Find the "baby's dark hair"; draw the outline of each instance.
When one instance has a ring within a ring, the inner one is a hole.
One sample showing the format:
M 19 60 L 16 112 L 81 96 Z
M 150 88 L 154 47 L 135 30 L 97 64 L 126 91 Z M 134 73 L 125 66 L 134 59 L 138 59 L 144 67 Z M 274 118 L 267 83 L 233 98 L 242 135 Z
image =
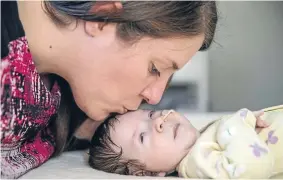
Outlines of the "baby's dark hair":
M 92 168 L 106 172 L 110 173 L 114 173 L 124 175 L 148 176 L 154 176 L 157 174 L 154 172 L 150 172 L 145 170 L 145 166 L 137 160 L 129 159 L 122 158 L 123 152 L 122 148 L 115 144 L 111 139 L 110 132 L 110 128 L 115 129 L 115 123 L 119 123 L 119 121 L 115 115 L 111 115 L 98 127 L 91 141 L 91 146 L 89 152 L 89 164 Z

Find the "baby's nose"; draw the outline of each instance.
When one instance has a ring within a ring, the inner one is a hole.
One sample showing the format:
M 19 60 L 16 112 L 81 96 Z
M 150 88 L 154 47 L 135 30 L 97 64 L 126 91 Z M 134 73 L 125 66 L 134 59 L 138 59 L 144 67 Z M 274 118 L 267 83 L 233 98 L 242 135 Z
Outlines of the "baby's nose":
M 161 114 L 162 114 L 163 121 L 166 122 L 168 120 L 168 116 L 172 113 L 174 113 L 174 110 L 163 110 Z
M 164 110 L 163 112 L 162 110 L 162 115 L 154 120 L 155 122 L 154 124 L 156 131 L 160 133 L 163 132 L 164 128 L 163 126 L 166 121 L 167 121 L 167 117 L 172 113 L 175 111 L 173 110 Z
M 164 121 L 162 116 L 157 118 L 154 120 L 154 126 L 155 130 L 159 133 L 162 133 L 163 131 L 163 125 Z

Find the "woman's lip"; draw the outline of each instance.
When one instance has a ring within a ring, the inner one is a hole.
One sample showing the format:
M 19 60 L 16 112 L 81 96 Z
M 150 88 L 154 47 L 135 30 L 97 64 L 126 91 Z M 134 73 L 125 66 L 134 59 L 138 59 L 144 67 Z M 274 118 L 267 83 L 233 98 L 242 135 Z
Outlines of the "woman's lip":
M 175 125 L 174 128 L 174 140 L 176 138 L 180 124 L 179 123 Z
M 122 108 L 117 112 L 120 114 L 124 114 L 129 110 L 124 107 Z
M 128 112 L 128 109 L 124 107 L 124 113 Z

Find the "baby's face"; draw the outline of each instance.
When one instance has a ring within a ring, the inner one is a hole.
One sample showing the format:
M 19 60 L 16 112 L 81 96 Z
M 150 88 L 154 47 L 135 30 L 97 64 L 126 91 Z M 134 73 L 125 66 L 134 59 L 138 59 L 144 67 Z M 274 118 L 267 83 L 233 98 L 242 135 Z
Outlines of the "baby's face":
M 195 142 L 199 135 L 199 133 L 185 117 L 173 111 L 174 112 L 168 114 L 168 110 L 159 111 L 137 110 L 139 111 L 130 112 L 123 115 L 117 116 L 118 121 L 115 125 L 113 129 L 110 130 L 110 135 L 113 142 L 122 148 L 123 153 L 122 157 L 128 159 L 134 159 L 138 160 L 142 163 L 145 164 L 146 170 L 157 172 L 169 172 L 175 169 L 180 161 L 189 151 Z

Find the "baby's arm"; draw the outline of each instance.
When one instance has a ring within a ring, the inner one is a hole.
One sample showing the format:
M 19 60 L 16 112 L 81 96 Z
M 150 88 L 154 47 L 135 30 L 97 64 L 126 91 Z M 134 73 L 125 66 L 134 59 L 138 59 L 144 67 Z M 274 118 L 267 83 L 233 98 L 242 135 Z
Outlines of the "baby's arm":
M 256 118 L 256 129 L 257 133 L 259 133 L 261 129 L 265 128 L 269 126 L 265 121 L 261 119 L 261 116 L 263 116 L 264 112 L 265 111 L 262 110 L 258 111 L 254 111 L 253 113 Z M 200 129 L 200 133 L 202 133 L 209 127 L 217 121 L 220 120 L 220 119 L 216 120 L 215 120 L 207 124 L 207 125 Z
M 218 143 L 222 150 L 224 156 L 227 160 L 228 164 L 231 169 L 227 169 L 227 165 L 223 166 L 227 171 L 230 178 L 240 177 L 243 178 L 268 178 L 272 171 L 274 161 L 272 153 L 269 149 L 265 142 L 260 139 L 255 130 L 259 120 L 255 117 L 254 113 L 246 109 L 242 109 L 234 114 L 231 118 L 223 119 L 216 131 L 216 138 Z

